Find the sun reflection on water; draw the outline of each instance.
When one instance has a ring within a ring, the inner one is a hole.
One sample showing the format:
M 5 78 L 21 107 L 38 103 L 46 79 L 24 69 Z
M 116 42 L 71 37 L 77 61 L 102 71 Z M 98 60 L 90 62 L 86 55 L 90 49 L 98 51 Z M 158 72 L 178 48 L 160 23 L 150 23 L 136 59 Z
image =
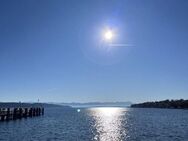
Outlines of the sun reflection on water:
M 125 118 L 126 109 L 125 108 L 107 107 L 103 107 L 99 108 L 91 108 L 90 111 L 91 116 L 95 119 L 94 129 L 96 129 L 95 133 L 94 140 L 105 141 L 120 141 L 122 138 L 122 136 L 126 136 L 126 132 L 125 129 L 122 128 L 122 118 Z

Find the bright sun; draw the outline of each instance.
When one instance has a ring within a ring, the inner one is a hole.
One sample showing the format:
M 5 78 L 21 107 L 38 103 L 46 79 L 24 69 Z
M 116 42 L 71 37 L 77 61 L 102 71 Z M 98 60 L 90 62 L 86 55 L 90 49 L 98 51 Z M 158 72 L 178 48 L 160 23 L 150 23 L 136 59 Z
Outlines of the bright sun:
M 111 30 L 107 30 L 104 34 L 105 41 L 106 40 L 112 40 L 113 36 L 113 32 Z

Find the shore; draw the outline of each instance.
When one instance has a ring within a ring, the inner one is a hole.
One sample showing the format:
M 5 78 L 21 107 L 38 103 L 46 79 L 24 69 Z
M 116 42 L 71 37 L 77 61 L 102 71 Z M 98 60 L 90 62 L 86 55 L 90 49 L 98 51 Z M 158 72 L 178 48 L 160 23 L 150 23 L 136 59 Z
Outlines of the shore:
M 178 100 L 169 100 L 159 101 L 151 102 L 147 102 L 136 104 L 132 104 L 131 107 L 134 108 L 162 108 L 177 109 L 188 109 L 188 100 L 185 100 L 182 99 Z

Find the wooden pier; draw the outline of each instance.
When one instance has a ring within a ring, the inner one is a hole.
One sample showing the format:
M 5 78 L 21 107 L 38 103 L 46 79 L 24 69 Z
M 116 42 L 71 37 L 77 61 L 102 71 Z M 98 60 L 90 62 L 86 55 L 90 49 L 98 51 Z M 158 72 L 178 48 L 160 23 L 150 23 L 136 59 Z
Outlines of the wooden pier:
M 34 117 L 44 115 L 44 108 L 42 107 L 36 107 L 26 108 L 20 107 L 18 108 L 0 108 L 0 121 L 4 121 L 15 120 L 23 118 L 32 117 Z

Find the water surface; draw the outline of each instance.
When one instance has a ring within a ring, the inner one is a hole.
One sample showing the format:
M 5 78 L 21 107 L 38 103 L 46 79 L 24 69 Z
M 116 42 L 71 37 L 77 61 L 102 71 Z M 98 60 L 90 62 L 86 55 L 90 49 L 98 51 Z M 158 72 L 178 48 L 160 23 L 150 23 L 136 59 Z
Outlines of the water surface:
M 44 116 L 13 121 L 0 123 L 0 140 L 11 141 L 52 141 L 56 140 L 61 141 L 123 141 L 188 141 L 188 110 L 162 109 L 146 109 L 107 107 L 97 108 L 82 108 L 79 110 L 75 108 L 74 109 L 68 108 L 50 108 L 46 109 Z

